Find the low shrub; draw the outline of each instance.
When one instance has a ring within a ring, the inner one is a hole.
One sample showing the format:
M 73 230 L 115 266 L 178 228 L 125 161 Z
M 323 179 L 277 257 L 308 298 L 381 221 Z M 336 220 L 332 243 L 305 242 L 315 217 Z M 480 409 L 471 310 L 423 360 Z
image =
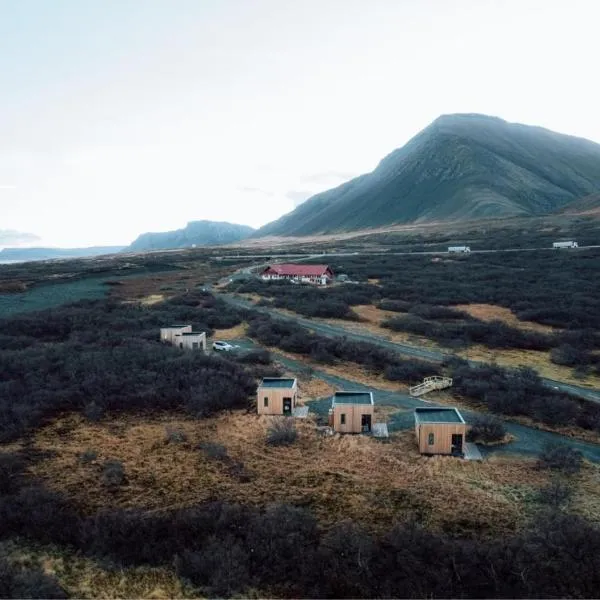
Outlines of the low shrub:
M 25 465 L 24 461 L 18 456 L 14 454 L 4 453 L 0 453 L 0 494 L 5 494 L 13 491 L 16 487 Z
M 165 435 L 167 443 L 173 443 L 178 444 L 186 442 L 188 441 L 187 435 L 184 431 L 178 428 L 174 428 L 167 426 L 165 430 Z
M 538 458 L 537 465 L 539 469 L 548 469 L 561 472 L 569 475 L 574 474 L 580 471 L 582 464 L 582 456 L 581 452 L 568 446 L 558 443 L 549 443 L 544 446 Z
M 504 423 L 499 419 L 491 415 L 480 415 L 473 419 L 470 430 L 467 435 L 467 440 L 474 442 L 492 443 L 501 441 L 506 435 L 506 429 Z
M 10 564 L 6 558 L 0 556 L 0 598 L 36 598 L 59 599 L 68 598 L 69 596 L 53 577 L 45 574 L 40 570 L 20 567 Z
M 275 419 L 268 429 L 267 440 L 267 444 L 275 446 L 293 444 L 297 438 L 297 431 L 293 419 L 286 417 L 280 417 Z
M 198 445 L 198 448 L 204 452 L 207 457 L 212 459 L 219 460 L 225 460 L 229 458 L 226 447 L 221 444 L 210 442 L 203 442 Z
M 87 449 L 79 455 L 79 459 L 81 463 L 86 464 L 87 464 L 94 461 L 97 457 L 97 453 L 95 450 L 91 449 Z
M 553 479 L 547 486 L 543 487 L 539 490 L 537 498 L 540 503 L 556 509 L 560 508 L 567 504 L 571 499 L 573 492 L 573 488 L 565 482 L 558 479 Z
M 121 486 L 125 481 L 125 471 L 121 461 L 109 459 L 104 463 L 102 471 L 102 483 L 109 488 L 113 488 Z
M 269 365 L 272 363 L 272 359 L 271 355 L 269 351 L 265 349 L 257 349 L 256 350 L 252 350 L 240 354 L 236 357 L 238 362 L 246 364 L 252 364 Z

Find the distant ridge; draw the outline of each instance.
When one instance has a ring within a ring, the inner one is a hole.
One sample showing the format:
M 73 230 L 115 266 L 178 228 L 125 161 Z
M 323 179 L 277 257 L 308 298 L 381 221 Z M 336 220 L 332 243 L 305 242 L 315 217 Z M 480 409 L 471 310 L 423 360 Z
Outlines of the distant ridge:
M 308 235 L 324 233 L 336 233 L 396 224 L 454 220 L 460 221 L 480 218 L 541 215 L 551 213 L 582 197 L 600 192 L 600 145 L 584 139 L 557 133 L 538 127 L 509 123 L 499 118 L 475 114 L 442 115 L 402 147 L 387 155 L 372 173 L 359 176 L 335 188 L 313 196 L 293 211 L 259 229 L 252 237 Z
M 254 229 L 248 226 L 229 223 L 203 220 L 189 222 L 185 228 L 171 231 L 156 233 L 143 233 L 125 250 L 130 251 L 138 251 L 183 248 L 194 245 L 203 246 L 221 245 L 235 242 L 244 239 L 253 233 Z
M 0 251 L 0 262 L 8 261 L 13 262 L 43 260 L 90 257 L 117 253 L 123 250 L 124 246 L 95 246 L 97 247 L 77 248 L 46 248 L 42 247 L 20 248 L 5 248 Z

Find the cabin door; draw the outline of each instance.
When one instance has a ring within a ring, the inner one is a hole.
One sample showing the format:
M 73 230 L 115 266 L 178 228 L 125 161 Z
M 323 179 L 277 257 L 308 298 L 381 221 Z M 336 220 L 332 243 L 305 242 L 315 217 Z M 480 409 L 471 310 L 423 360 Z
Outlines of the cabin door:
M 292 411 L 292 398 L 283 398 L 283 414 L 286 415 L 291 415 Z
M 461 455 L 463 452 L 463 434 L 452 434 L 451 443 L 451 451 L 452 455 Z
M 371 415 L 369 414 L 363 414 L 361 417 L 361 431 L 364 432 L 370 432 L 371 430 Z

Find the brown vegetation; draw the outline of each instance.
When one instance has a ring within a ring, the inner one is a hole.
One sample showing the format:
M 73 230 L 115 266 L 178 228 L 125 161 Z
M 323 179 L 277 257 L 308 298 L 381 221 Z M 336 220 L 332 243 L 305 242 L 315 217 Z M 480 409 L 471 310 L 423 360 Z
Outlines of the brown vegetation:
M 0 281 L 0 293 L 18 293 L 26 291 L 28 288 L 27 284 L 21 281 Z
M 2 548 L 10 558 L 11 563 L 27 568 L 37 567 L 46 574 L 57 578 L 70 597 L 107 599 L 118 598 L 146 598 L 156 600 L 165 598 L 200 597 L 186 587 L 171 569 L 156 567 L 125 567 L 117 569 L 107 569 L 96 560 L 78 555 L 53 546 L 32 546 L 21 542 L 12 541 L 2 543 Z
M 595 375 L 588 375 L 584 377 L 578 377 L 573 374 L 573 368 L 556 364 L 551 361 L 550 352 L 544 351 L 517 349 L 508 349 L 498 350 L 479 345 L 475 345 L 457 353 L 460 357 L 483 362 L 495 363 L 500 366 L 516 368 L 524 366 L 535 369 L 541 377 L 552 379 L 556 381 L 573 384 L 581 387 L 600 388 L 600 377 Z
M 467 349 L 455 353 L 460 357 L 485 362 L 494 362 L 501 366 L 516 367 L 527 366 L 533 368 L 543 377 L 566 383 L 593 388 L 600 388 L 600 377 L 592 375 L 582 377 L 574 376 L 572 368 L 552 363 L 549 351 L 543 351 L 516 349 L 491 349 L 481 345 L 474 345 Z M 313 318 L 313 320 L 331 324 L 351 332 L 363 333 L 367 332 L 391 342 L 416 345 L 432 349 L 441 349 L 440 345 L 426 338 L 405 332 L 392 332 L 388 329 L 381 327 L 381 321 L 398 314 L 391 311 L 383 310 L 371 305 L 353 306 L 353 311 L 361 318 L 361 322 L 351 322 L 338 319 L 325 319 Z M 496 314 L 495 309 L 506 311 L 503 316 L 508 319 L 507 312 L 522 328 L 547 330 L 552 328 L 529 322 L 519 321 L 510 310 L 494 306 L 494 310 L 486 309 L 487 319 L 472 313 L 476 317 L 485 320 L 493 320 L 492 314 Z M 494 305 L 460 305 L 453 308 L 464 310 L 470 306 L 486 307 Z M 298 316 L 293 311 L 277 309 L 277 311 L 288 316 Z M 513 326 L 512 322 L 506 323 Z
M 524 330 L 535 331 L 542 333 L 552 333 L 559 329 L 529 321 L 525 321 L 519 320 L 513 312 L 508 308 L 491 304 L 463 304 L 453 306 L 454 309 L 466 312 L 475 318 L 487 322 L 496 320 L 501 321 L 512 327 Z
M 215 329 L 214 334 L 212 337 L 215 340 L 219 340 L 226 341 L 238 339 L 245 337 L 247 329 L 247 323 L 242 323 L 234 327 L 225 329 Z
M 304 400 L 321 398 L 330 396 L 334 393 L 336 388 L 332 385 L 317 377 L 312 377 L 311 379 L 307 379 L 301 376 L 298 380 L 299 398 Z M 296 374 L 287 373 L 284 376 L 296 377 Z
M 85 511 L 92 512 L 103 507 L 137 507 L 153 510 L 181 507 L 213 499 L 264 506 L 272 502 L 288 502 L 312 507 L 324 526 L 349 517 L 374 529 L 389 528 L 393 522 L 417 515 L 435 529 L 457 528 L 472 531 L 507 532 L 518 528 L 527 513 L 528 501 L 535 488 L 545 483 L 548 475 L 536 470 L 533 461 L 498 458 L 482 463 L 473 463 L 445 457 L 424 458 L 418 454 L 412 430 L 396 434 L 389 445 L 365 436 L 319 436 L 311 420 L 297 420 L 298 440 L 292 446 L 281 448 L 266 446 L 265 439 L 270 418 L 237 411 L 199 422 L 185 417 L 128 417 L 92 424 L 76 416 L 60 419 L 37 434 L 34 441 L 35 448 L 49 454 L 32 469 L 32 474 L 42 478 L 48 487 L 63 492 Z M 122 461 L 127 479 L 126 485 L 108 491 L 101 482 L 100 465 L 108 458 Z M 250 481 L 242 480 L 220 461 L 212 459 L 196 447 L 203 442 L 223 445 L 231 459 L 242 464 Z M 184 432 L 187 441 L 177 443 L 166 441 L 166 426 Z M 81 462 L 80 455 L 92 448 L 98 457 L 87 463 Z

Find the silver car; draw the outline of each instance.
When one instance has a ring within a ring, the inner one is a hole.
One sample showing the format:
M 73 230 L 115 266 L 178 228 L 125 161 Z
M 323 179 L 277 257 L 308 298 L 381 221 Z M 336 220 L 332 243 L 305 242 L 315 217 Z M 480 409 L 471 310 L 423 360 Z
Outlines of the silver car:
M 212 346 L 214 351 L 223 351 L 228 352 L 233 350 L 238 347 L 223 341 L 214 341 Z

